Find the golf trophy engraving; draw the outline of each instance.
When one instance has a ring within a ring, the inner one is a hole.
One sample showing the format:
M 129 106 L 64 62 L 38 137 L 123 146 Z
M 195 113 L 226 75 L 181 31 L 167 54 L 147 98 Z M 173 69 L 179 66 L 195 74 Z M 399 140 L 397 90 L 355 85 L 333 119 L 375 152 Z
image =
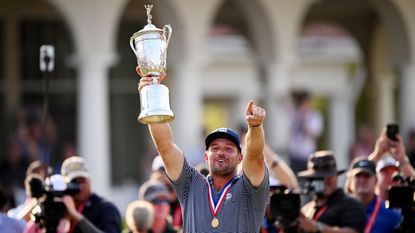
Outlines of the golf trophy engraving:
M 144 124 L 151 124 L 168 122 L 174 119 L 174 114 L 170 108 L 169 91 L 165 85 L 156 83 L 156 80 L 161 76 L 165 76 L 167 68 L 166 63 L 167 49 L 172 31 L 171 25 L 165 25 L 162 30 L 152 24 L 152 16 L 150 13 L 152 9 L 153 5 L 144 5 L 147 12 L 147 25 L 141 30 L 133 34 L 130 39 L 130 45 L 136 56 L 140 76 L 145 77 L 153 77 L 154 83 L 143 87 L 140 91 L 140 97 L 141 111 L 138 117 L 138 121 Z

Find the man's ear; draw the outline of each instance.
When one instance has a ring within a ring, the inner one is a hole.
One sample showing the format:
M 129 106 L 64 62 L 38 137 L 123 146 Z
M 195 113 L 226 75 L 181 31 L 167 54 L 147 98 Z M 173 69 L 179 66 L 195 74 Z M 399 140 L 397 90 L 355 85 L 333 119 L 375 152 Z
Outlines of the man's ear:
M 206 162 L 208 162 L 208 158 L 207 151 L 205 151 L 204 154 L 204 158 Z
M 243 154 L 241 153 L 239 153 L 238 162 L 240 163 L 243 159 Z

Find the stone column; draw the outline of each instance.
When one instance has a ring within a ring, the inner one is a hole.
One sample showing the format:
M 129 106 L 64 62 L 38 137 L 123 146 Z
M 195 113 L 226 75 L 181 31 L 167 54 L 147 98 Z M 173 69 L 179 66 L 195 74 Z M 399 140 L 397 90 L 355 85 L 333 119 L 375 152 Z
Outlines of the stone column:
M 196 145 L 200 144 L 200 135 L 202 124 L 202 109 L 203 97 L 200 88 L 200 67 L 199 59 L 195 58 L 196 59 L 187 59 L 182 62 L 175 64 L 173 72 L 173 78 L 168 83 L 170 91 L 171 105 L 172 110 L 175 114 L 175 119 L 172 124 L 175 142 L 185 153 L 190 150 Z
M 78 147 L 79 155 L 85 158 L 89 167 L 92 179 L 93 190 L 102 194 L 109 193 L 111 176 L 110 161 L 110 138 L 109 115 L 109 100 L 108 79 L 107 70 L 113 57 L 111 54 L 104 55 L 102 54 L 84 54 L 78 58 L 79 63 L 78 89 Z
M 413 93 L 415 92 L 415 64 L 410 64 L 412 65 L 407 66 L 402 69 L 402 75 L 400 85 L 400 118 L 400 122 L 401 134 L 405 139 L 408 134 L 408 130 L 411 128 L 415 128 L 415 116 L 414 97 Z
M 378 84 L 379 86 L 379 100 L 378 104 L 379 104 L 378 112 L 377 116 L 379 116 L 378 123 L 380 124 L 377 128 L 381 129 L 387 123 L 391 121 L 394 121 L 396 118 L 394 114 L 394 96 L 395 84 L 393 74 L 389 73 L 384 73 L 376 75 L 378 80 L 380 80 Z
M 276 149 L 281 153 L 287 153 L 288 151 L 290 130 L 289 107 L 289 95 L 291 87 L 290 80 L 292 77 L 291 73 L 293 65 L 292 59 L 285 57 L 281 61 L 269 65 L 266 69 L 267 82 L 264 88 L 264 97 L 267 113 L 267 117 L 265 129 L 267 141 L 272 148 Z
M 335 155 L 338 168 L 343 169 L 347 169 L 349 164 L 348 157 L 348 153 L 350 146 L 352 142 L 353 132 L 353 128 L 349 126 L 354 125 L 353 118 L 349 116 L 354 112 L 351 104 L 349 98 L 343 95 L 336 95 L 331 98 L 329 109 L 328 131 L 330 140 L 329 143 L 329 149 L 333 151 Z

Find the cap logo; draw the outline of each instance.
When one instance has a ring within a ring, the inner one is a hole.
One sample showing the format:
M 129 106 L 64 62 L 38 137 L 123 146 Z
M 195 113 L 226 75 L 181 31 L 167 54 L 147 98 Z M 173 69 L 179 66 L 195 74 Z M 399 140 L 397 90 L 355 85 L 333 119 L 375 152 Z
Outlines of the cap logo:
M 228 131 L 227 128 L 220 128 L 216 131 L 221 132 L 227 132 Z

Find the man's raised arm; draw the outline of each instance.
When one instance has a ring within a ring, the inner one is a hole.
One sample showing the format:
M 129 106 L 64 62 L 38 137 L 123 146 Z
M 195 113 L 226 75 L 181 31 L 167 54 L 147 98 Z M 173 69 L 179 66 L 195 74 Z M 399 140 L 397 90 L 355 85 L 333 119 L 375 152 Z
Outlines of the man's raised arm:
M 264 150 L 265 141 L 264 136 L 263 124 L 266 114 L 265 110 L 260 107 L 256 106 L 252 100 L 248 104 L 245 117 L 248 125 L 248 130 L 245 139 L 245 153 L 242 166 L 243 171 L 250 181 L 253 186 L 257 187 L 261 184 L 263 180 L 265 175 Z
M 171 129 L 169 123 L 165 123 L 161 124 L 149 124 L 148 127 L 150 133 L 154 144 L 164 163 L 165 168 L 168 175 L 171 180 L 175 181 L 180 175 L 183 166 L 184 160 L 184 156 L 182 152 L 174 142 Z M 152 77 L 142 77 L 139 83 L 138 88 L 139 92 L 144 86 L 152 84 L 154 82 Z

